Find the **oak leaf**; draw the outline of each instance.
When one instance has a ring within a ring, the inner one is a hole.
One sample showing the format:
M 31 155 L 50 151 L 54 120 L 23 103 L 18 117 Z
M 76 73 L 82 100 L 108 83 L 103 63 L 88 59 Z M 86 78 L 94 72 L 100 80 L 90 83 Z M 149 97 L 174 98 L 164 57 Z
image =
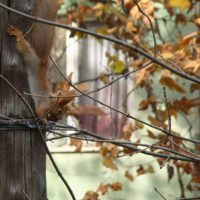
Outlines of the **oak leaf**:
M 169 126 L 164 123 L 160 121 L 159 121 L 151 116 L 148 116 L 148 119 L 151 123 L 152 124 L 158 127 L 161 127 L 165 129 Z

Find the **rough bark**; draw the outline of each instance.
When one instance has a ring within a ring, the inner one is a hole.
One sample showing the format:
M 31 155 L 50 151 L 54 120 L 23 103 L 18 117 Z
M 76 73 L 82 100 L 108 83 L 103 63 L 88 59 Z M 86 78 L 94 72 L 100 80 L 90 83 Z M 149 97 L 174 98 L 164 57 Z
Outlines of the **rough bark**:
M 23 200 L 27 199 L 23 193 L 22 188 L 31 200 L 41 200 L 46 199 L 46 176 L 45 172 L 46 164 L 46 153 L 39 134 L 37 131 L 30 130 L 24 131 L 25 130 L 4 131 L 0 131 L 0 199 L 5 200 Z M 0 8 L 0 74 L 10 81 L 13 86 L 21 93 L 29 91 L 26 70 L 22 57 L 18 52 L 16 48 L 16 39 L 12 37 L 11 39 L 7 33 L 7 25 L 8 23 L 19 29 L 25 34 L 31 26 L 31 21 Z M 19 115 L 29 119 L 31 116 L 25 105 L 21 100 L 7 84 L 0 79 L 0 114 L 10 117 L 19 118 Z M 4 4 L 27 14 L 32 14 L 32 9 L 35 1 L 29 0 L 24 1 L 18 0 L 0 0 Z M 30 97 L 24 96 L 29 103 L 34 108 Z M 25 38 L 29 40 L 29 35 Z

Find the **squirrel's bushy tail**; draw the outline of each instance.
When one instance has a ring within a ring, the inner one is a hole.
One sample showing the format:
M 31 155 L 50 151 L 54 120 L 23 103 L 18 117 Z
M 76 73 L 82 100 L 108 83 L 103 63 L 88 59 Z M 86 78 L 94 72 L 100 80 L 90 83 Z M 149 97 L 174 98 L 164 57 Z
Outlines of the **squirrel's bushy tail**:
M 53 43 L 55 27 L 48 25 L 36 22 L 36 24 L 35 22 L 33 28 L 31 31 L 31 40 L 34 48 L 40 58 L 45 58 L 48 54 L 52 47 Z M 38 18 L 44 19 L 50 21 L 55 21 L 56 19 L 57 12 L 60 7 L 61 3 L 62 4 L 60 0 L 38 0 L 34 9 L 34 11 L 33 15 Z

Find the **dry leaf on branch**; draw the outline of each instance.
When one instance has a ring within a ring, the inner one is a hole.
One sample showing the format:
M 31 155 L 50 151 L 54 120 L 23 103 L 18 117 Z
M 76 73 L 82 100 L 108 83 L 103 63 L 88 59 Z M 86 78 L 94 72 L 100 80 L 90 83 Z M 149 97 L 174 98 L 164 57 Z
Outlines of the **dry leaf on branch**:
M 80 152 L 82 147 L 82 141 L 74 138 L 70 138 L 70 144 L 68 145 L 72 146 L 76 146 L 75 152 Z
M 134 179 L 132 174 L 131 174 L 127 171 L 126 171 L 124 176 L 128 179 L 133 182 Z
M 118 191 L 122 190 L 122 184 L 119 182 L 115 182 L 117 183 L 114 183 L 111 185 L 111 189 L 114 191 Z
M 103 83 L 107 84 L 111 83 L 110 82 L 107 76 L 106 77 L 106 73 L 102 72 L 101 71 L 100 78 L 100 79 Z
M 97 192 L 101 192 L 103 196 L 105 194 L 110 186 L 110 184 L 107 184 L 105 185 L 102 184 L 98 187 Z
M 85 195 L 83 199 L 81 200 L 98 200 L 98 196 L 99 196 L 96 192 L 92 191 L 88 191 Z
M 107 167 L 108 168 L 110 168 L 114 170 L 118 170 L 118 169 L 113 162 L 112 158 L 107 156 L 105 156 L 103 162 L 102 160 L 103 165 Z

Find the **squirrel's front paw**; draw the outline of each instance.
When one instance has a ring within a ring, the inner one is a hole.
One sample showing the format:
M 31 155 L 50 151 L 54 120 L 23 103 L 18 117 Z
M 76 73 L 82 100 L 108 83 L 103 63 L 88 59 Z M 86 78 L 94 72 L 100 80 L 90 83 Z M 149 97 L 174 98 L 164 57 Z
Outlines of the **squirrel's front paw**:
M 8 32 L 10 36 L 17 36 L 15 37 L 19 38 L 23 36 L 22 32 L 18 30 L 9 24 L 8 23 L 8 27 L 7 32 Z

